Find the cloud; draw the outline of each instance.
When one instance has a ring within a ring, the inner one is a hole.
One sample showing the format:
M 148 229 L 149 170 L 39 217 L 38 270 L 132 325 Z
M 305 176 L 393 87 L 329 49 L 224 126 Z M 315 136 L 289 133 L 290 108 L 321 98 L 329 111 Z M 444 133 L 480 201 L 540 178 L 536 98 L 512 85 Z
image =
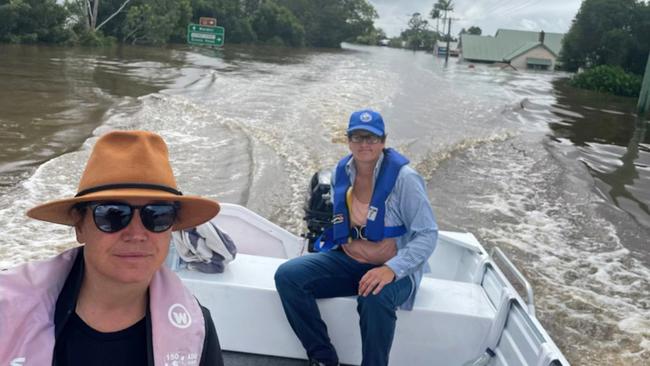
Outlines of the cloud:
M 567 32 L 580 6 L 582 0 L 454 0 L 455 8 L 452 17 L 457 18 L 452 25 L 452 34 L 458 34 L 460 29 L 472 26 L 478 26 L 483 30 L 483 34 L 493 34 L 500 28 L 531 30 L 544 30 L 548 32 Z M 376 8 L 380 17 L 374 24 L 383 29 L 390 36 L 398 36 L 402 30 L 407 28 L 408 21 L 412 13 L 419 12 L 427 18 L 436 0 L 368 0 Z M 435 22 L 430 19 L 430 23 L 435 27 Z
M 537 22 L 533 20 L 529 19 L 521 19 L 520 24 L 522 30 L 528 30 L 533 31 L 541 29 L 541 28 Z

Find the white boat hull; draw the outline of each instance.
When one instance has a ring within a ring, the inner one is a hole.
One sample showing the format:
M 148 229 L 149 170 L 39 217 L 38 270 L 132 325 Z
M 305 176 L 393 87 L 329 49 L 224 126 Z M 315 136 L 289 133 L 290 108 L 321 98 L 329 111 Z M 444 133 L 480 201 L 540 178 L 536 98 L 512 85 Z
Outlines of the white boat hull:
M 433 272 L 423 278 L 413 311 L 398 311 L 395 337 L 390 357 L 390 365 L 437 365 L 444 366 L 463 365 L 476 359 L 490 347 L 496 355 L 490 359 L 489 365 L 529 365 L 540 366 L 569 364 L 531 312 L 532 304 L 527 305 L 475 238 L 467 233 L 441 232 L 436 250 L 429 262 Z M 239 252 L 235 260 L 228 265 L 223 274 L 208 274 L 180 269 L 178 274 L 203 305 L 210 308 L 223 350 L 293 358 L 306 358 L 305 352 L 286 320 L 274 283 L 273 276 L 277 267 L 289 258 L 299 255 L 313 255 L 303 253 L 303 240 L 241 206 L 224 204 L 216 223 L 233 238 Z M 319 308 L 341 362 L 347 364 L 359 364 L 361 360 L 361 347 L 355 296 L 318 300 Z

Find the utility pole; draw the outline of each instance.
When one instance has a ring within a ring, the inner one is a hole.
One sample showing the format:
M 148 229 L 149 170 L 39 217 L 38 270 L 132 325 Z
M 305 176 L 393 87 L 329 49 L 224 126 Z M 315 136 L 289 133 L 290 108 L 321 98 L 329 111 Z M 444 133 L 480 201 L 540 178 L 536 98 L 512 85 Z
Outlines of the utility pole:
M 650 108 L 650 54 L 649 54 L 641 89 L 638 102 L 638 116 L 642 118 L 647 114 Z
M 451 23 L 452 19 L 450 16 L 448 19 L 448 25 L 447 40 L 446 49 L 445 62 L 445 66 L 447 65 L 450 51 L 450 35 Z

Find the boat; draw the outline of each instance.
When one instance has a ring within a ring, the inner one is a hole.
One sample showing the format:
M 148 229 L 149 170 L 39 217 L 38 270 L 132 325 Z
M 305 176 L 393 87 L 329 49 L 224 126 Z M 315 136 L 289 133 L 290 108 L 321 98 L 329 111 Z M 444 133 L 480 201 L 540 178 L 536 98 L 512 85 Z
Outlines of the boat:
M 535 316 L 534 293 L 528 281 L 499 248 L 493 248 L 489 254 L 472 233 L 440 231 L 437 245 L 428 262 L 432 271 L 423 277 L 412 312 L 398 310 L 395 336 L 390 355 L 390 365 L 397 366 L 476 366 L 483 365 L 506 366 L 568 366 L 569 363 Z M 211 311 L 222 349 L 248 355 L 262 355 L 269 358 L 306 359 L 306 353 L 286 320 L 274 282 L 274 274 L 278 266 L 290 258 L 309 254 L 309 236 L 297 236 L 243 206 L 223 203 L 219 215 L 212 221 L 232 238 L 237 247 L 237 256 L 225 268 L 223 273 L 201 273 L 179 265 L 172 249 L 168 263 L 202 304 Z M 355 296 L 316 300 L 342 364 L 358 365 L 361 361 L 361 345 Z M 270 361 L 260 361 L 261 365 L 271 365 Z

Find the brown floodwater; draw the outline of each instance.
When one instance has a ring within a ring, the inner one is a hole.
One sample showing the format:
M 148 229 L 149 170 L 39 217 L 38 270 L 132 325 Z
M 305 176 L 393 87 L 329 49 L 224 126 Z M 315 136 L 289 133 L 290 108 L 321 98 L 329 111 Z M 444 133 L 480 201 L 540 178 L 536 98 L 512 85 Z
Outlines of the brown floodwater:
M 74 194 L 78 177 L 96 136 L 111 129 L 145 129 L 158 132 L 167 140 L 181 190 L 247 206 L 298 235 L 304 230 L 301 211 L 311 173 L 334 164 L 347 150 L 343 136 L 349 112 L 366 106 L 381 110 L 388 125 L 388 144 L 405 153 L 427 181 L 431 201 L 441 229 L 471 231 L 488 248 L 500 246 L 534 284 L 539 319 L 573 365 L 647 365 L 650 354 L 650 215 L 650 139 L 647 122 L 634 116 L 635 100 L 572 89 L 562 73 L 519 73 L 481 65 L 471 68 L 453 59 L 448 66 L 429 54 L 384 48 L 346 45 L 342 50 L 305 50 L 227 45 L 222 51 L 183 46 L 157 48 L 124 46 L 105 49 L 70 48 L 0 44 L 0 269 L 53 255 L 74 244 L 72 230 L 26 219 L 23 212 L 37 203 Z

